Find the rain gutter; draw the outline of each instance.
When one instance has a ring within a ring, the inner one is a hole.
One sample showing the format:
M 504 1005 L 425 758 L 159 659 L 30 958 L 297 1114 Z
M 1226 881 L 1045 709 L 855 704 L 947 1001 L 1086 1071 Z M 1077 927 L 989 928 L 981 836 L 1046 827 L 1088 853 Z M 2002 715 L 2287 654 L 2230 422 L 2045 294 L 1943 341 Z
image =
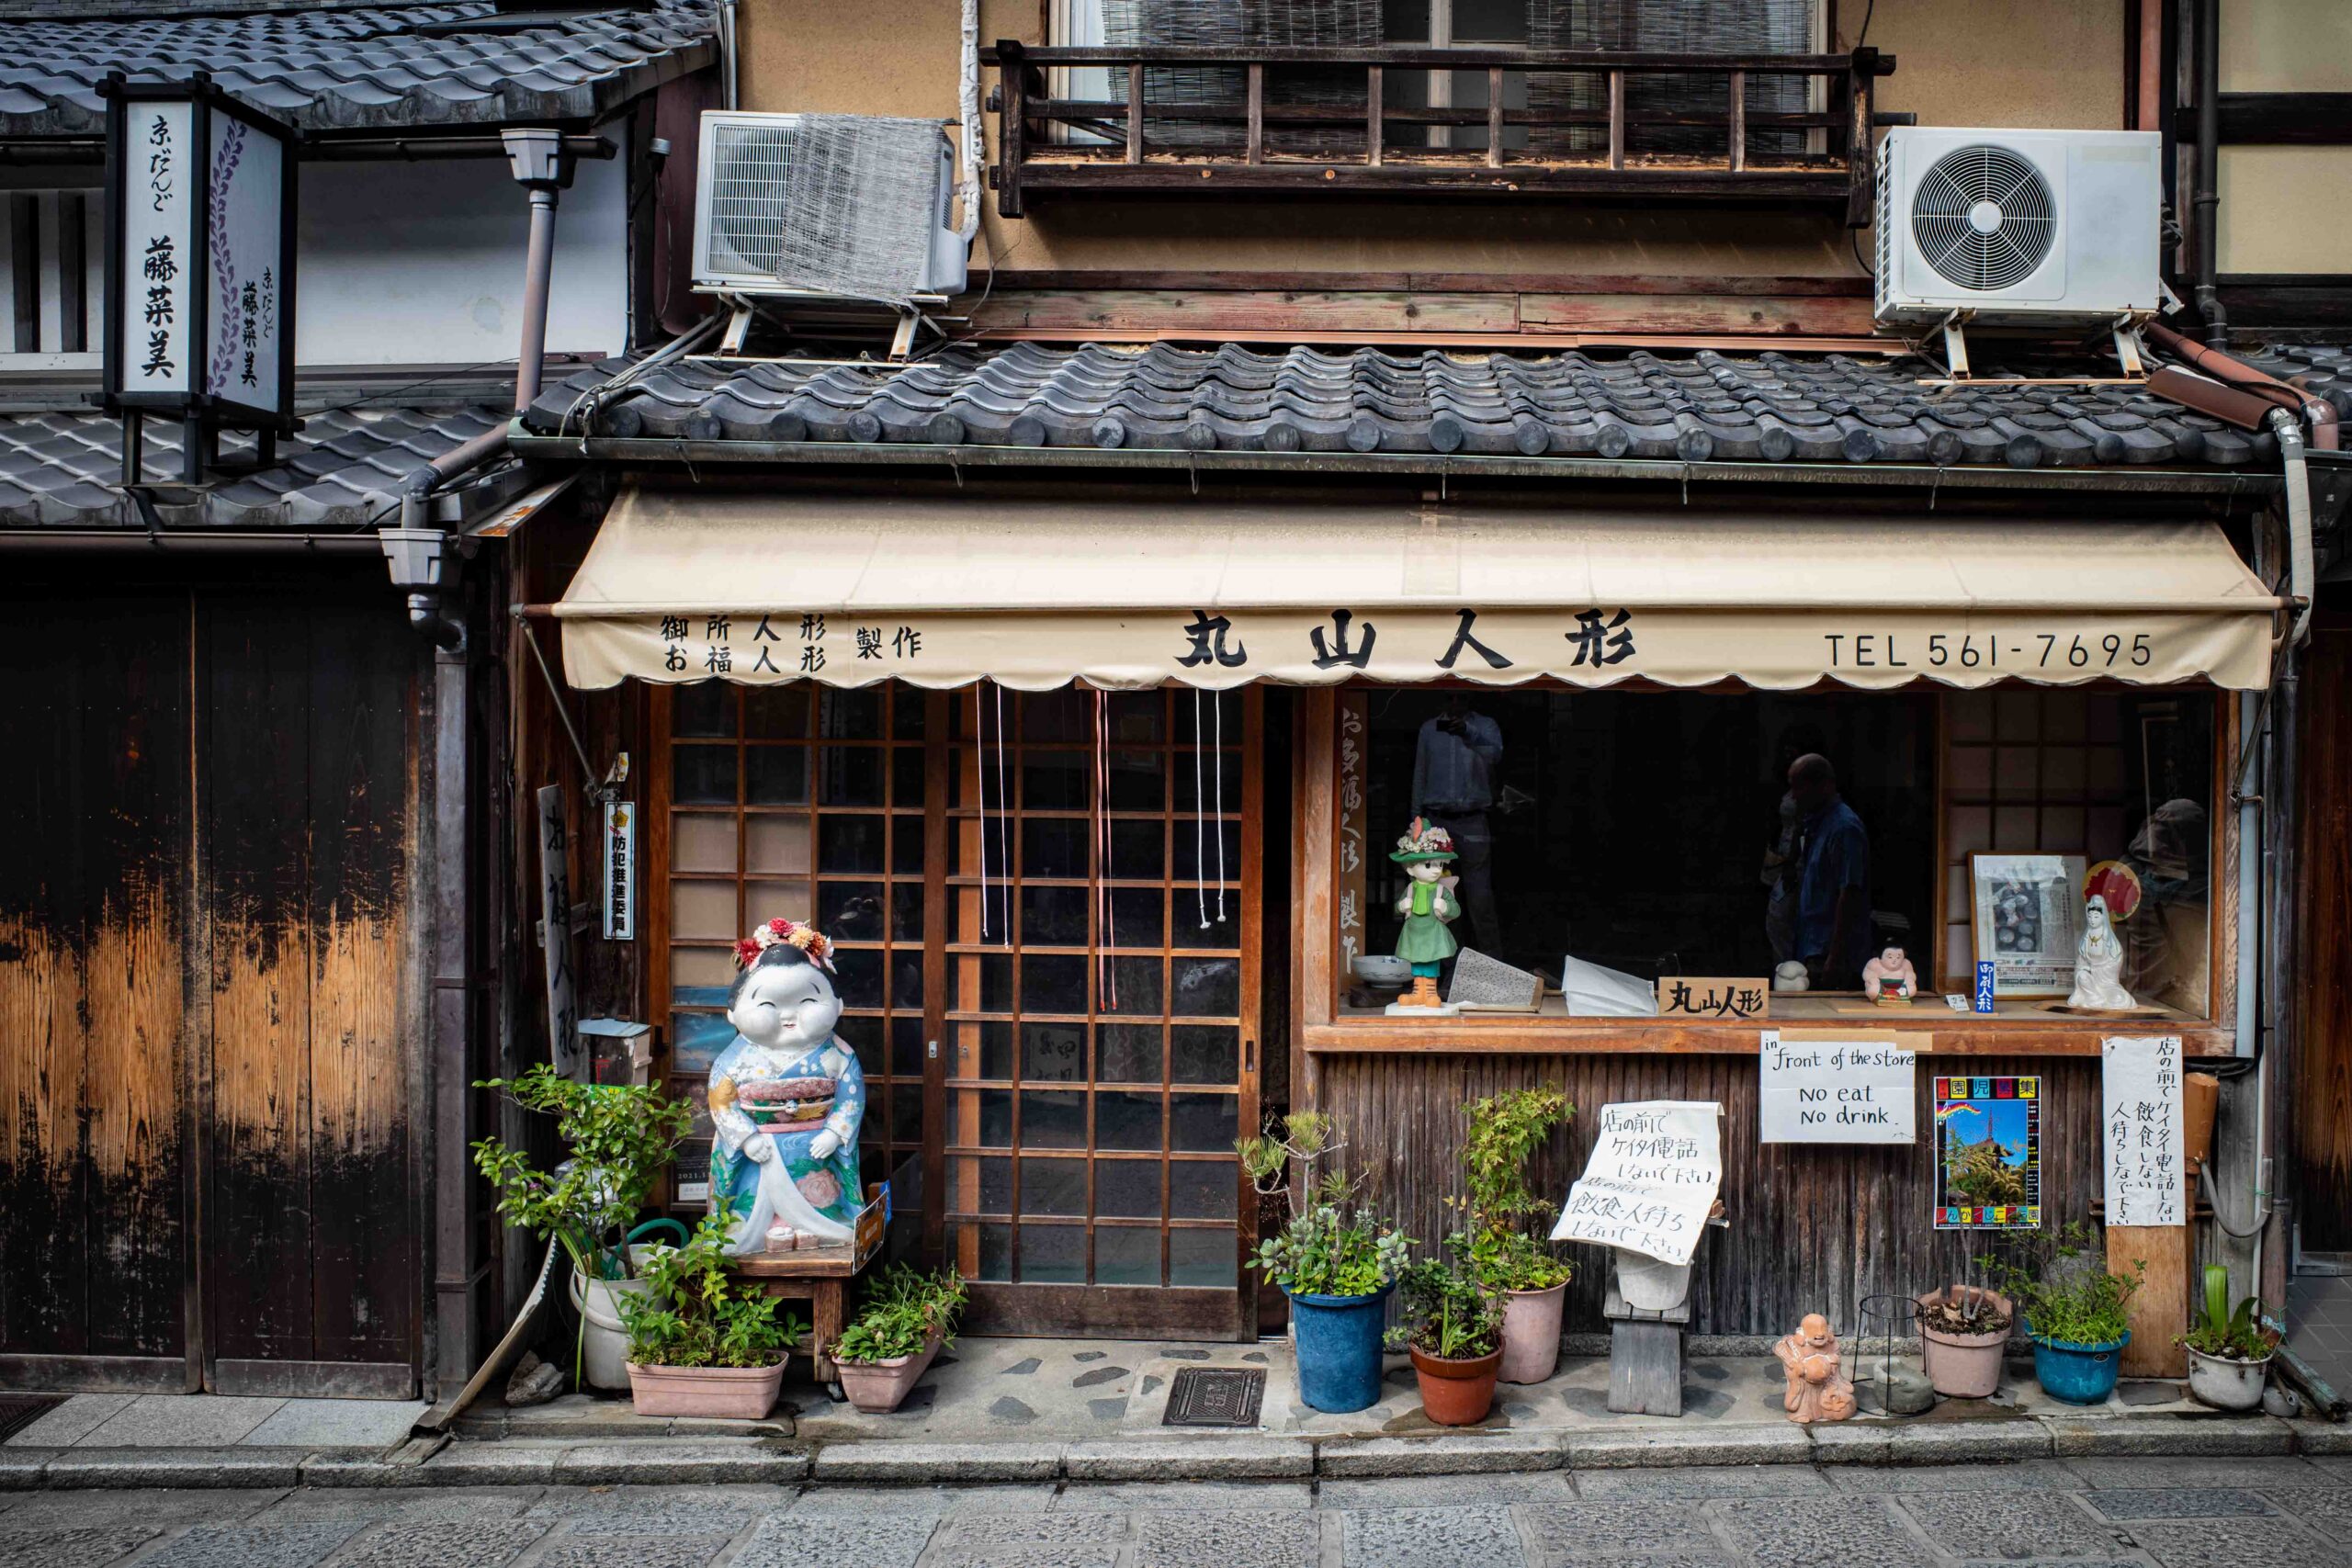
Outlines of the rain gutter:
M 2281 488 L 2279 473 L 2256 470 L 2188 470 L 2094 467 L 2018 468 L 1989 465 L 1824 464 L 1436 455 L 1432 454 L 1014 446 L 958 445 L 556 436 L 518 431 L 508 437 L 508 449 L 518 457 L 545 460 L 584 459 L 625 463 L 916 466 L 969 468 L 1043 468 L 1268 473 L 1292 475 L 1358 474 L 1423 479 L 1545 479 L 1790 483 L 1939 490 L 2048 491 L 2179 496 L 2267 497 Z

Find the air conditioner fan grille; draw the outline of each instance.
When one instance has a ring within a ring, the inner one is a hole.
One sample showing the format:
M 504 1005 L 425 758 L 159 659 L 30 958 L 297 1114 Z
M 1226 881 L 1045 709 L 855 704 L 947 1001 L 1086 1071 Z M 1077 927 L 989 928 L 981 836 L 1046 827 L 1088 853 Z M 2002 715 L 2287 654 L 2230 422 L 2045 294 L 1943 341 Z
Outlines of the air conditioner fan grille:
M 1921 178 L 1913 194 L 1911 222 L 1920 255 L 1939 277 L 1973 292 L 2012 288 L 2034 273 L 2049 256 L 2056 236 L 2056 206 L 2048 181 L 2031 163 L 2007 148 L 1984 143 L 1957 149 L 1939 158 Z

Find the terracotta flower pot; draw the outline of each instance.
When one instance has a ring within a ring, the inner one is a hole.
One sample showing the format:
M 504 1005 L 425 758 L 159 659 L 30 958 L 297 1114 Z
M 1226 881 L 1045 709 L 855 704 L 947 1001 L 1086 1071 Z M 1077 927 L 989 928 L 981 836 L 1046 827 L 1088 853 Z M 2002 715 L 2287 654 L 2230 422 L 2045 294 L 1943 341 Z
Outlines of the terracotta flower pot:
M 1921 1321 L 1922 1367 L 1935 1393 L 1950 1397 L 1987 1398 L 1997 1391 L 2009 1327 L 1980 1334 L 1955 1334 L 1935 1329 Z M 2007 1298 L 1991 1291 L 1963 1286 L 1963 1290 L 2014 1323 L 2014 1308 Z M 1916 1298 L 1924 1312 L 1944 1306 L 1948 1293 L 1940 1288 Z
M 1417 1347 L 1409 1347 L 1409 1356 L 1417 1375 L 1425 1415 L 1434 1423 L 1445 1426 L 1469 1426 L 1483 1420 L 1490 1411 L 1503 1353 L 1500 1348 L 1486 1356 L 1469 1359 L 1442 1359 L 1427 1355 Z
M 763 1419 L 775 1406 L 786 1366 L 782 1360 L 766 1368 L 684 1368 L 626 1364 L 637 1415 L 746 1419 Z
M 1559 1356 L 1566 1282 L 1549 1289 L 1508 1292 L 1501 1337 L 1500 1382 L 1521 1384 L 1541 1383 L 1554 1374 Z
M 894 1412 L 914 1388 L 939 1351 L 943 1337 L 935 1331 L 920 1352 L 870 1362 L 835 1361 L 837 1373 L 844 1394 L 854 1407 L 863 1413 L 878 1414 Z

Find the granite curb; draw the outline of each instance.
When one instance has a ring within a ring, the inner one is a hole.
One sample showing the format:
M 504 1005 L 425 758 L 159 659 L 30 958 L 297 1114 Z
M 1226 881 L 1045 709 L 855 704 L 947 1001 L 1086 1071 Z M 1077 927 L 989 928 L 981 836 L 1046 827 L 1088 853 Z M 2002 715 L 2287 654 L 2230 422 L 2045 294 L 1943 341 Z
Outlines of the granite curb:
M 812 1446 L 768 1438 L 571 1442 L 519 1439 L 406 1442 L 390 1450 L 220 1448 L 0 1449 L 0 1491 L 122 1487 L 254 1488 L 372 1488 L 793 1483 L 1210 1482 L 1413 1477 L 1689 1466 L 1795 1464 L 1899 1467 L 2098 1457 L 2328 1455 L 2352 1454 L 2352 1427 L 2267 1417 L 2037 1416 L 2001 1421 L 1803 1427 L 1763 1423 L 1673 1427 L 1657 1425 L 1564 1432 L 1453 1432 L 1417 1436 L 1326 1438 L 1243 1433 L 1067 1443 L 851 1440 Z

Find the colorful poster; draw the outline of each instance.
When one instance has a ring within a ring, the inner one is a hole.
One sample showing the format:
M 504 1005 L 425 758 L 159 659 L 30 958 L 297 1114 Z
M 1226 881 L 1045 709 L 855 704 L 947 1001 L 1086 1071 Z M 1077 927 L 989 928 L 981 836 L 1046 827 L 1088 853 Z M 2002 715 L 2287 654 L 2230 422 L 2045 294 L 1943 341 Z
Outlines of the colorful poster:
M 1937 1077 L 1933 1081 L 1938 1154 L 1934 1224 L 1937 1229 L 2039 1229 L 2041 1218 L 2040 1153 L 2041 1084 L 2038 1077 Z

